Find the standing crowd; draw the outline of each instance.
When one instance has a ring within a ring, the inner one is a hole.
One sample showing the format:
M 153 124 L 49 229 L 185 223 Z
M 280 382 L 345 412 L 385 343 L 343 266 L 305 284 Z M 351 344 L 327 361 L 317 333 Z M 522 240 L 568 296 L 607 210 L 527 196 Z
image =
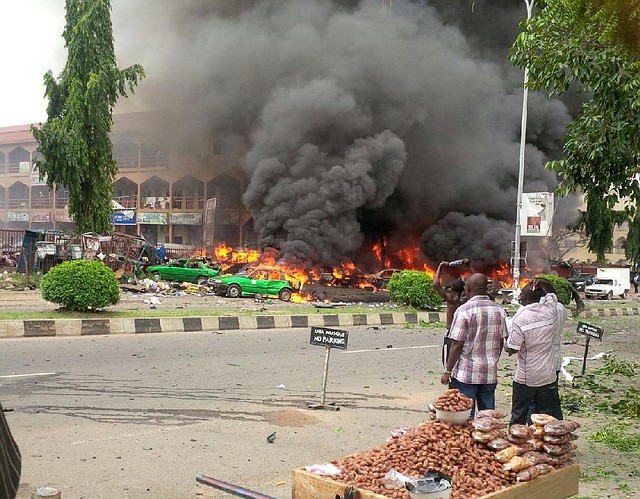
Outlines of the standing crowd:
M 520 294 L 520 309 L 510 318 L 505 310 L 491 299 L 488 292 L 489 280 L 484 274 L 471 272 L 469 261 L 465 259 L 463 272 L 471 273 L 466 279 L 457 278 L 449 283 L 442 284 L 442 269 L 449 266 L 449 262 L 441 262 L 434 276 L 434 287 L 447 304 L 447 332 L 444 339 L 443 352 L 444 371 L 441 377 L 442 384 L 455 388 L 474 401 L 471 418 L 476 410 L 495 409 L 495 393 L 497 385 L 498 362 L 503 351 L 510 355 L 517 355 L 517 365 L 513 380 L 511 417 L 510 424 L 529 424 L 532 412 L 548 414 L 558 419 L 563 418 L 558 389 L 558 377 L 562 363 L 561 346 L 562 332 L 567 315 L 564 306 L 559 302 L 553 285 L 545 279 L 535 279 L 523 287 Z

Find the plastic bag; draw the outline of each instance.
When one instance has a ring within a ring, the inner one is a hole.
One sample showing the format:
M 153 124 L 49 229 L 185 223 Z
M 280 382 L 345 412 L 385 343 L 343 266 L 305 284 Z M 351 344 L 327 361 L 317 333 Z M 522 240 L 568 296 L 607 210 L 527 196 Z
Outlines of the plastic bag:
M 481 410 L 476 413 L 474 417 L 478 419 L 487 418 L 504 419 L 508 414 L 503 411 L 492 409 L 487 409 L 485 410 Z
M 404 475 L 396 470 L 396 469 L 391 468 L 385 475 L 382 480 L 383 486 L 387 489 L 404 489 L 406 484 L 407 483 L 416 480 L 415 478 L 408 476 Z
M 533 461 L 534 465 L 541 464 L 549 464 L 550 460 L 549 456 L 540 452 L 536 451 L 528 451 L 521 456 Z
M 518 455 L 521 451 L 519 447 L 515 446 L 510 446 L 496 453 L 496 459 L 501 463 L 506 463 L 512 458 Z
M 506 438 L 510 442 L 515 445 L 524 445 L 529 440 L 526 438 L 522 438 L 516 437 L 510 434 L 508 434 Z
M 567 455 L 559 456 L 550 456 L 550 464 L 556 468 L 559 468 L 572 464 L 576 453 L 567 453 Z
M 471 435 L 474 441 L 481 443 L 487 443 L 499 437 L 504 435 L 504 432 L 497 430 L 492 430 L 488 432 L 478 431 L 479 430 L 474 430 Z
M 541 471 L 535 466 L 530 466 L 522 470 L 517 473 L 516 477 L 516 481 L 520 482 L 529 481 L 539 476 Z
M 550 435 L 554 435 L 558 436 L 567 434 L 572 432 L 579 428 L 580 428 L 580 424 L 574 421 L 556 421 L 547 424 L 544 426 L 544 430 L 545 434 Z
M 534 445 L 534 440 L 529 440 L 521 444 L 515 444 L 520 448 L 520 452 L 523 453 L 531 451 L 536 450 L 535 443 Z
M 543 426 L 550 423 L 557 421 L 558 420 L 554 417 L 550 415 L 544 414 L 532 414 L 531 416 L 531 420 L 534 424 Z
M 533 424 L 528 427 L 532 429 L 532 436 L 533 438 L 542 439 L 544 435 L 544 427 L 540 425 L 537 425 Z
M 496 418 L 482 417 L 484 418 L 476 419 L 472 420 L 472 425 L 475 430 L 488 432 L 495 429 L 504 428 L 505 424 L 502 420 Z
M 531 461 L 523 457 L 519 456 L 514 456 L 507 462 L 503 464 L 503 469 L 506 471 L 513 471 L 517 472 L 529 467 L 533 465 Z
M 533 433 L 532 429 L 529 426 L 520 424 L 512 424 L 509 429 L 509 435 L 513 436 L 513 437 L 526 440 L 532 437 Z
M 557 445 L 568 443 L 578 438 L 577 434 L 572 433 L 568 433 L 564 435 L 544 435 L 542 439 L 546 443 Z
M 513 445 L 509 441 L 504 438 L 498 437 L 486 443 L 486 445 L 489 449 L 497 451 L 500 451 L 509 447 Z
M 574 444 L 569 443 L 560 445 L 547 444 L 543 444 L 543 450 L 549 454 L 553 456 L 560 456 L 569 452 L 573 451 L 578 447 Z
M 549 472 L 553 471 L 554 467 L 547 463 L 539 463 L 533 466 L 539 470 L 540 474 L 540 475 L 544 475 L 549 473 Z

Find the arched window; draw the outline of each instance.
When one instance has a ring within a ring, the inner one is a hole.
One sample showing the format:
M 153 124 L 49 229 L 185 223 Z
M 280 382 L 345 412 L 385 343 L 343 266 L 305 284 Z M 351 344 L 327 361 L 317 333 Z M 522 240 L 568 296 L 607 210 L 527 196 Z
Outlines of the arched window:
M 185 176 L 173 184 L 173 192 L 172 209 L 192 210 L 195 209 L 200 210 L 204 209 L 204 182 L 192 176 Z
M 54 197 L 53 192 L 48 186 L 44 185 L 40 185 L 36 186 L 31 186 L 31 207 L 34 209 L 48 209 L 53 207 L 54 201 Z
M 136 208 L 137 204 L 138 184 L 126 177 L 122 177 L 116 181 L 114 185 L 114 189 L 115 201 L 125 208 Z
M 141 184 L 141 193 L 140 208 L 145 209 L 169 209 L 169 183 L 162 179 L 156 176 L 154 176 Z
M 10 186 L 8 190 L 8 209 L 21 209 L 25 210 L 29 208 L 28 204 L 29 200 L 29 188 L 24 183 L 20 182 L 16 182 Z
M 31 170 L 30 161 L 30 153 L 22 147 L 17 147 L 9 153 L 9 173 L 22 173 L 29 174 Z

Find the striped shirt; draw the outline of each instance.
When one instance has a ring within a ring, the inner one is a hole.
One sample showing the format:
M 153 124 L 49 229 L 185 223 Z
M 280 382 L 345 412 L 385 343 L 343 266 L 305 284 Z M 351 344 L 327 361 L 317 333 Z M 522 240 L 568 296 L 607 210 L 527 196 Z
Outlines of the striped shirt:
M 12 499 L 16 497 L 21 471 L 21 456 L 17 445 L 11 434 L 2 409 L 2 405 L 0 403 L 0 498 L 5 498 Z
M 479 295 L 471 298 L 457 309 L 450 328 L 449 337 L 453 340 L 464 342 L 461 354 L 451 373 L 451 377 L 466 384 L 490 384 L 497 383 L 497 366 L 501 352 L 501 341 L 507 336 L 506 312 L 486 295 Z
M 556 379 L 558 328 L 558 302 L 555 294 L 549 293 L 542 298 L 540 302 L 528 305 L 519 310 L 513 319 L 507 343 L 507 348 L 518 351 L 517 365 L 514 377 L 514 381 L 530 387 L 540 387 L 553 383 Z

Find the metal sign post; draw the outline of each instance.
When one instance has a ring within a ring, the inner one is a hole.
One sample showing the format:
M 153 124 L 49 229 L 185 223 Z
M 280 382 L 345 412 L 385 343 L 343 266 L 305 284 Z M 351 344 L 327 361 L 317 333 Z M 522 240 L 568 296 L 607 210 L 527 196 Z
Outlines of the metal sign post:
M 326 347 L 326 351 L 324 369 L 323 377 L 322 390 L 321 405 L 324 406 L 326 401 L 326 390 L 328 374 L 331 348 Z
M 577 332 L 586 336 L 585 350 L 584 352 L 582 369 L 580 377 L 584 376 L 586 369 L 586 364 L 587 360 L 590 341 L 591 337 L 602 341 L 604 330 L 605 329 L 585 323 L 579 321 L 577 328 Z
M 310 341 L 310 345 L 324 346 L 326 351 L 322 387 L 322 394 L 320 404 L 310 404 L 309 409 L 325 409 L 337 411 L 341 408 L 333 403 L 326 405 L 326 389 L 328 377 L 330 354 L 332 348 L 336 348 L 346 350 L 348 342 L 348 332 L 340 330 L 315 326 L 311 328 Z

